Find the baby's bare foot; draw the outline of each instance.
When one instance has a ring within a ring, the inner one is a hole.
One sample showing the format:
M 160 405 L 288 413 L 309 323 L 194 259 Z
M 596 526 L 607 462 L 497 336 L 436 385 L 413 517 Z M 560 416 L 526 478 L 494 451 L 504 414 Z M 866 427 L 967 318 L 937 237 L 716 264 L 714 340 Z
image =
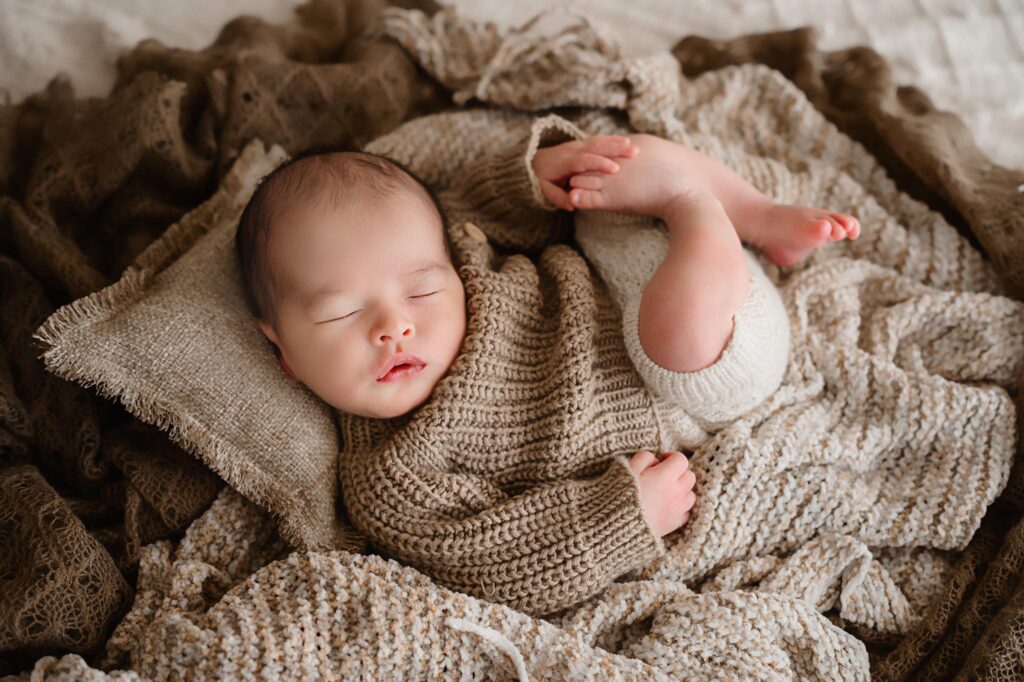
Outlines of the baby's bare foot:
M 815 249 L 827 242 L 848 238 L 855 239 L 860 235 L 860 224 L 854 216 L 801 206 L 774 204 L 766 212 L 763 224 L 754 243 L 773 262 L 782 267 L 791 266 L 803 260 Z

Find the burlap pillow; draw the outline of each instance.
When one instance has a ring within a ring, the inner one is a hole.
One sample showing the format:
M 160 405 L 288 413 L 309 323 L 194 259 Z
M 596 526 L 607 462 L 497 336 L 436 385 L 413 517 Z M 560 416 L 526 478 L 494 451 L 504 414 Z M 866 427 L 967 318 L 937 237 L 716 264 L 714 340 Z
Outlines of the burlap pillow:
M 233 245 L 238 219 L 258 180 L 288 156 L 278 145 L 268 150 L 256 140 L 245 148 L 215 195 L 173 225 L 128 267 L 118 282 L 56 310 L 34 334 L 47 348 L 41 357 L 50 372 L 119 400 L 138 419 L 168 430 L 171 438 L 203 461 L 243 495 L 278 517 L 281 536 L 295 547 L 358 549 L 362 546 L 361 536 L 336 515 L 338 434 L 329 406 L 281 371 L 270 346 L 245 308 Z

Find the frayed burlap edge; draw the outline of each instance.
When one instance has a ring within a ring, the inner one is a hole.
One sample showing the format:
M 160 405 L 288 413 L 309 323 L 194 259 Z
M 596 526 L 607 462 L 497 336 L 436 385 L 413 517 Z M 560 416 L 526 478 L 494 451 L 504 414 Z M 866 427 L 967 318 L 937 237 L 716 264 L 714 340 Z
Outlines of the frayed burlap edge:
M 243 151 L 212 197 L 166 230 L 163 235 L 144 250 L 114 284 L 65 305 L 49 316 L 32 336 L 43 348 L 40 358 L 49 372 L 64 379 L 94 390 L 101 396 L 120 402 L 132 415 L 167 432 L 170 439 L 209 466 L 239 492 L 270 513 L 277 522 L 282 538 L 294 547 L 313 549 L 361 548 L 362 543 L 336 521 L 333 528 L 324 528 L 318 520 L 325 517 L 324 510 L 309 510 L 307 499 L 300 495 L 288 498 L 260 483 L 269 476 L 235 448 L 215 437 L 206 426 L 174 411 L 153 396 L 159 393 L 142 385 L 110 380 L 107 368 L 70 350 L 76 347 L 76 332 L 107 320 L 145 295 L 154 277 L 178 260 L 215 226 L 227 219 L 236 219 L 260 179 L 288 156 L 278 144 L 267 150 L 261 140 L 253 140 Z M 274 511 L 282 508 L 295 509 L 299 514 L 290 518 Z

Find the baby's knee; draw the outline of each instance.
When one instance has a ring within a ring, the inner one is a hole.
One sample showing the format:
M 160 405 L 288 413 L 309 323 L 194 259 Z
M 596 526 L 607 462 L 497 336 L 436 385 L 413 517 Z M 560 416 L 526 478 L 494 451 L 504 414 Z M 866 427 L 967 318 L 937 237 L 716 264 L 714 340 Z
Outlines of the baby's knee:
M 666 369 L 652 357 L 639 363 L 649 383 L 659 397 L 677 402 L 693 416 L 712 426 L 724 425 L 765 401 L 781 384 L 790 355 L 790 332 L 788 315 L 780 293 L 755 262 L 747 297 L 734 317 L 731 333 L 718 352 L 705 366 L 694 371 Z
M 735 326 L 733 314 L 721 308 L 695 299 L 690 306 L 685 319 L 675 319 L 669 324 L 663 319 L 641 313 L 638 323 L 638 334 L 641 346 L 649 359 L 660 367 L 673 372 L 695 372 L 710 366 L 719 360 L 732 337 Z

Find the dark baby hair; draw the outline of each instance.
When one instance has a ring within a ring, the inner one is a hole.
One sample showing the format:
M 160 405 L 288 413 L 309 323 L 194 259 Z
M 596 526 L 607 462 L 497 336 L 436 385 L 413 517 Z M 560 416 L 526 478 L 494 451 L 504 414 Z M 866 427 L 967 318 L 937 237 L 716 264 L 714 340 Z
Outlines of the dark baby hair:
M 307 151 L 285 161 L 261 179 L 241 214 L 235 240 L 235 249 L 247 307 L 253 316 L 268 323 L 276 330 L 278 323 L 275 307 L 277 282 L 269 266 L 269 244 L 271 231 L 276 220 L 296 205 L 325 205 L 331 208 L 339 207 L 356 192 L 387 199 L 402 191 L 412 191 L 436 211 L 446 254 L 451 261 L 453 252 L 448 232 L 448 220 L 434 191 L 405 165 L 391 158 L 347 147 L 327 147 Z

